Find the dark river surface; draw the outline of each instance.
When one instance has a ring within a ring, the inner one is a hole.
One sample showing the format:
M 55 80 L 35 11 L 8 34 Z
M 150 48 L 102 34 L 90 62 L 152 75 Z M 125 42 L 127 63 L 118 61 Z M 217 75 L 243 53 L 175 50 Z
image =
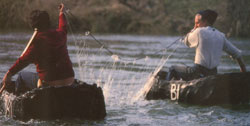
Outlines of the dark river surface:
M 151 73 L 159 67 L 163 66 L 168 67 L 174 64 L 178 64 L 193 65 L 194 53 L 194 49 L 190 49 L 181 43 L 177 43 L 167 50 L 163 49 L 180 37 L 162 36 L 148 36 L 126 35 L 93 35 L 99 40 L 106 45 L 106 47 L 100 46 L 92 37 L 78 34 L 76 35 L 68 35 L 68 48 L 74 67 L 76 78 L 91 84 L 95 83 L 102 87 L 105 98 L 107 113 L 105 120 L 96 121 L 76 120 L 57 120 L 51 121 L 31 120 L 27 122 L 21 122 L 5 116 L 4 113 L 0 113 L 0 125 L 35 125 L 39 126 L 66 125 L 70 125 L 117 126 L 193 126 L 207 125 L 216 126 L 233 126 L 250 125 L 250 109 L 232 109 L 229 107 L 215 106 L 205 107 L 180 104 L 166 100 L 153 100 L 149 101 L 145 100 L 142 94 L 147 89 L 143 88 L 148 81 Z M 12 65 L 22 52 L 32 34 L 22 33 L 7 33 L 5 34 L 0 34 L 0 79 L 2 79 L 5 73 Z M 242 50 L 246 66 L 249 72 L 250 68 L 250 39 L 230 39 L 232 43 Z M 239 67 L 236 62 L 231 59 L 228 55 L 224 54 L 222 57 L 220 66 L 218 68 L 219 73 L 239 72 Z M 24 70 L 35 72 L 35 65 L 30 65 Z M 107 48 L 115 54 L 112 56 L 104 49 Z M 13 80 L 17 77 L 15 76 Z

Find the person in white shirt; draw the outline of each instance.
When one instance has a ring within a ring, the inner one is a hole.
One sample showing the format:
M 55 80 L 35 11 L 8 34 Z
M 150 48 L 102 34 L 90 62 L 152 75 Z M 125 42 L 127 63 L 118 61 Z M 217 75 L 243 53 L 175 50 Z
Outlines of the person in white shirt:
M 246 68 L 243 62 L 242 58 L 241 51 L 228 41 L 224 34 L 212 27 L 218 15 L 215 11 L 211 10 L 203 10 L 205 11 L 201 11 L 196 14 L 195 19 L 195 23 L 194 27 L 191 31 L 191 32 L 187 34 L 183 41 L 184 44 L 191 48 L 196 48 L 196 51 L 194 63 L 195 64 L 193 67 L 187 66 L 179 66 L 181 65 L 173 66 L 171 67 L 167 76 L 167 80 L 176 79 L 190 80 L 211 75 L 217 74 L 217 67 L 220 63 L 220 59 L 222 55 L 223 50 L 224 51 L 228 54 L 234 59 L 236 59 L 240 67 L 241 71 L 242 72 L 246 72 Z

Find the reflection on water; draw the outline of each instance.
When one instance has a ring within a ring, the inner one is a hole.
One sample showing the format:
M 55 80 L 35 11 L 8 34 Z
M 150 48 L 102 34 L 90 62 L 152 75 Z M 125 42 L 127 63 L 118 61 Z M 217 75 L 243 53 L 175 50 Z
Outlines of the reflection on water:
M 150 75 L 161 66 L 168 67 L 174 64 L 178 64 L 193 65 L 194 49 L 190 49 L 179 43 L 166 50 L 159 52 L 158 51 L 163 49 L 180 37 L 150 36 L 120 35 L 95 35 L 95 37 L 103 43 L 117 56 L 111 55 L 106 51 L 104 47 L 97 43 L 90 36 L 76 35 L 68 37 L 68 47 L 71 59 L 74 65 L 74 68 L 77 78 L 89 83 L 95 83 L 103 88 L 108 115 L 104 121 L 83 121 L 79 120 L 67 121 L 63 120 L 47 121 L 31 120 L 25 123 L 13 120 L 9 118 L 5 118 L 3 112 L 0 117 L 0 124 L 15 124 L 58 125 L 76 124 L 89 125 L 176 125 L 219 125 L 250 124 L 249 119 L 249 111 L 234 111 L 218 107 L 209 107 L 187 106 L 174 103 L 167 100 L 145 101 L 142 96 L 147 86 L 150 86 Z M 0 60 L 1 64 L 0 73 L 0 79 L 4 74 L 20 55 L 24 48 L 31 34 L 6 34 L 0 36 Z M 226 72 L 239 71 L 239 66 L 224 53 L 219 68 L 219 72 L 222 73 Z M 246 40 L 234 40 L 233 43 L 243 51 L 245 61 L 247 65 L 250 64 L 250 43 Z M 35 66 L 31 65 L 25 70 L 35 71 Z M 143 58 L 139 60 L 134 60 L 140 57 Z M 248 70 L 250 70 L 248 65 Z

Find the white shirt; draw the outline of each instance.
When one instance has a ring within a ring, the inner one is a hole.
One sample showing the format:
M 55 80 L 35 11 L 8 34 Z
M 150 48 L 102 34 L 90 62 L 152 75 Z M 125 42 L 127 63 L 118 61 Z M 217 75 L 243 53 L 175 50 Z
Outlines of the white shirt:
M 241 56 L 241 51 L 238 49 L 230 42 L 226 39 L 225 35 L 216 29 L 209 26 L 208 27 L 204 27 L 198 28 L 192 31 L 185 37 L 183 42 L 189 47 L 192 48 L 196 48 L 195 60 L 194 63 L 205 67 L 209 69 L 212 69 L 216 67 L 220 64 L 220 59 L 222 55 L 222 51 L 224 51 L 234 58 L 240 58 Z

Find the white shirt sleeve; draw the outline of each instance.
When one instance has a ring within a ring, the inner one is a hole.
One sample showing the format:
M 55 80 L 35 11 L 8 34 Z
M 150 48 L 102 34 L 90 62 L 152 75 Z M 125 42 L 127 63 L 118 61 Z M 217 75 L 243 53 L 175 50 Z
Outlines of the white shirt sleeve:
M 200 38 L 200 32 L 199 28 L 196 29 L 191 31 L 191 32 L 187 34 L 183 41 L 184 44 L 191 48 L 196 48 L 198 46 Z
M 240 50 L 236 47 L 229 41 L 225 38 L 223 49 L 226 53 L 230 55 L 233 59 L 236 59 L 241 57 L 241 50 Z

